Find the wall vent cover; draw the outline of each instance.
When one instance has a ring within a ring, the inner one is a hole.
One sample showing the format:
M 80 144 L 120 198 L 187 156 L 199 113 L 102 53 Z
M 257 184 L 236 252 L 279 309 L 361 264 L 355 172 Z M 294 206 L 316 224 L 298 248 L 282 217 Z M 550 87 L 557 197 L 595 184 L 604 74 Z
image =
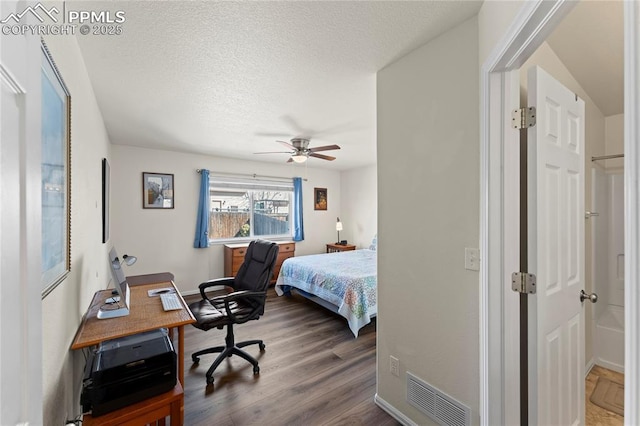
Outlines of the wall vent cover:
M 464 405 L 432 386 L 421 380 L 411 373 L 407 373 L 407 399 L 409 403 L 421 411 L 439 424 L 447 426 L 470 426 L 470 408 Z

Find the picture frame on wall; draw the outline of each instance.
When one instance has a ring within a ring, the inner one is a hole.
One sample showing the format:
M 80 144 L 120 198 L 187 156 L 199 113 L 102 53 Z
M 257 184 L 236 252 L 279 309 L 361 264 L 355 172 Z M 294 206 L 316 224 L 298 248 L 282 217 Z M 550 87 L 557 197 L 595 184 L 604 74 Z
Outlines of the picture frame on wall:
M 103 157 L 102 162 L 102 242 L 103 244 L 107 242 L 109 238 L 110 222 L 109 218 L 110 206 L 110 167 L 107 159 Z
M 71 139 L 71 96 L 53 59 L 43 40 L 41 46 L 41 145 L 41 174 L 42 248 L 42 265 L 41 278 L 43 299 L 61 283 L 69 273 L 71 265 L 70 258 L 70 211 L 71 169 L 70 165 Z
M 327 188 L 314 188 L 314 210 L 327 210 Z
M 143 172 L 143 209 L 174 209 L 174 174 Z

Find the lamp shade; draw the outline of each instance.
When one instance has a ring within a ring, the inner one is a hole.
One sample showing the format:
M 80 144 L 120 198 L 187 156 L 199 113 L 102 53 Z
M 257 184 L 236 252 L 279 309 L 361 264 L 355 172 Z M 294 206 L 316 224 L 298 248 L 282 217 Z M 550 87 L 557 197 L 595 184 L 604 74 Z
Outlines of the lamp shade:
M 137 257 L 136 256 L 132 256 L 125 254 L 124 256 L 123 254 L 123 259 L 124 263 L 128 266 L 131 266 L 136 263 L 137 259 Z
M 343 226 L 341 222 L 337 222 L 336 225 L 336 229 L 337 231 L 341 231 L 343 230 Z

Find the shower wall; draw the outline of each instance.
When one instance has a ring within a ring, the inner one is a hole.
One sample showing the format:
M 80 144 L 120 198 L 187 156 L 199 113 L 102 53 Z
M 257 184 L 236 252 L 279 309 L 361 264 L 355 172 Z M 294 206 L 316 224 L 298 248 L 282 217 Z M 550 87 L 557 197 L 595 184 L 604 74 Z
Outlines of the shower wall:
M 624 198 L 623 175 L 620 170 L 610 172 L 595 163 L 592 170 L 593 193 L 592 202 L 592 210 L 600 215 L 591 217 L 593 238 L 592 255 L 592 273 L 595 291 L 600 298 L 594 307 L 595 327 L 595 341 L 594 354 L 596 364 L 624 373 Z

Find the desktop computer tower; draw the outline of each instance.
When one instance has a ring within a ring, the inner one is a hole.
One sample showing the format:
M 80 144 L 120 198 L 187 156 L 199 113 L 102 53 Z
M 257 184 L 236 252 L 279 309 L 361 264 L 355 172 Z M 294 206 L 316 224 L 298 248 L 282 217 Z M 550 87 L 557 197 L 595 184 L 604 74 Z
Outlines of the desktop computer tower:
M 102 342 L 88 359 L 85 369 L 81 402 L 84 413 L 91 411 L 92 416 L 96 417 L 173 389 L 177 381 L 176 376 L 177 367 L 176 354 L 165 328 Z

